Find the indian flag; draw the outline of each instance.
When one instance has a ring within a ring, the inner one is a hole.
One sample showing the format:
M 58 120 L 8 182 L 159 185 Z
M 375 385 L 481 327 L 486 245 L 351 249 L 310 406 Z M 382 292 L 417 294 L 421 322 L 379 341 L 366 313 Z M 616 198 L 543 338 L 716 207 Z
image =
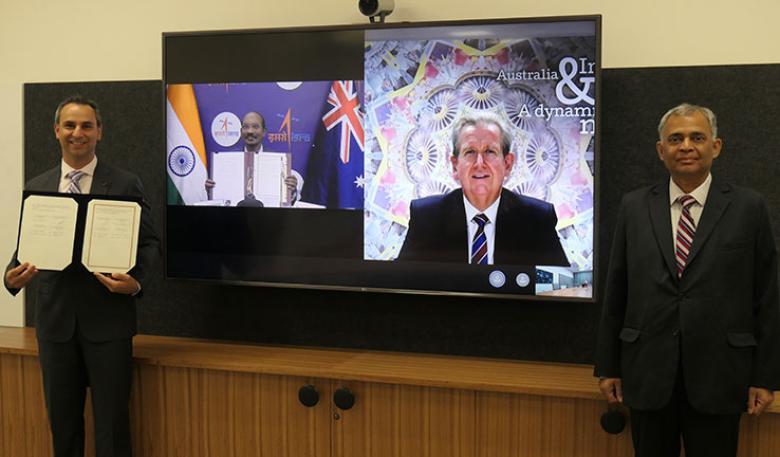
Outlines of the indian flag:
M 207 177 L 205 145 L 194 90 L 191 84 L 175 84 L 167 87 L 167 167 L 169 182 L 168 202 L 169 204 L 182 203 L 189 205 L 207 200 L 205 185 Z

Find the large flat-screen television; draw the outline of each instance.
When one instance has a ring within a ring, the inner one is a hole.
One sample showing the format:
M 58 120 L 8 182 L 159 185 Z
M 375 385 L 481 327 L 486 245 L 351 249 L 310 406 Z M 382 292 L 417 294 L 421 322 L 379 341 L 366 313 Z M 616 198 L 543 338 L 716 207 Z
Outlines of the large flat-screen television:
M 600 85 L 600 16 L 565 17 L 171 33 L 162 35 L 167 134 L 166 277 L 264 285 L 558 299 L 593 300 Z

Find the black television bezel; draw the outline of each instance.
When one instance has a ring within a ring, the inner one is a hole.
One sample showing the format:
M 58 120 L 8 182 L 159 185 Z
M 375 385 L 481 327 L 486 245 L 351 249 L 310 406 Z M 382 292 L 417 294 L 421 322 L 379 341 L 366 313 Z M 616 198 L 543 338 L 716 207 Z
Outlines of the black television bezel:
M 593 267 L 592 272 L 591 297 L 566 297 L 531 294 L 526 295 L 477 292 L 465 292 L 358 286 L 346 286 L 322 284 L 310 284 L 240 280 L 213 279 L 173 276 L 168 275 L 168 245 L 167 238 L 168 212 L 167 195 L 162 224 L 163 230 L 163 272 L 165 280 L 191 281 L 205 283 L 247 286 L 340 291 L 466 297 L 530 301 L 576 303 L 597 303 L 600 290 L 600 281 L 598 276 L 599 264 L 600 185 L 601 137 L 601 69 L 602 31 L 600 14 L 589 15 L 522 17 L 392 23 L 394 22 L 316 26 L 271 27 L 267 28 L 167 32 L 162 32 L 162 101 L 163 119 L 167 119 L 167 87 L 169 83 L 167 76 L 168 55 L 166 40 L 170 38 L 286 33 L 305 33 L 371 30 L 479 25 L 523 24 L 562 22 L 593 22 L 595 29 L 595 61 L 596 59 L 594 97 L 596 101 L 595 110 L 593 216 Z M 167 175 L 165 171 L 166 155 L 165 150 L 162 159 L 162 188 L 167 190 Z M 198 83 L 210 81 L 186 81 L 186 83 Z

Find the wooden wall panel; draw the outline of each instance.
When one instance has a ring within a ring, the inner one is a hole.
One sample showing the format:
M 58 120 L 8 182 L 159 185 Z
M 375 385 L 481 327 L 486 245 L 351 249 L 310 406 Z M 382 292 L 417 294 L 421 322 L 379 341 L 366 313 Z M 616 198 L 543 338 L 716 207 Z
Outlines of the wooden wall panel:
M 156 365 L 135 365 L 134 379 L 131 397 L 131 430 L 133 437 L 133 448 L 136 455 L 147 457 L 164 457 L 168 449 L 168 423 L 164 415 L 165 409 L 165 395 L 164 368 Z
M 3 455 L 13 455 L 13 451 L 21 449 L 26 451 L 26 444 L 24 440 L 24 414 L 23 403 L 18 400 L 24 391 L 22 357 L 13 355 L 4 355 L 0 364 L 2 376 L 0 380 L 0 420 L 3 424 L 1 437 L 2 443 L 1 449 Z
M 371 438 L 372 420 L 372 410 L 370 406 L 375 399 L 372 390 L 367 387 L 367 383 L 355 382 L 345 382 L 333 381 L 331 385 L 333 391 L 341 387 L 346 387 L 352 390 L 356 395 L 355 405 L 352 409 L 344 410 L 331 405 L 332 419 L 333 417 L 331 453 L 332 456 L 352 457 L 374 457 L 372 446 L 385 447 L 377 451 L 377 455 L 395 455 L 386 453 L 394 447 L 385 443 L 374 443 Z M 393 395 L 381 388 L 376 395 L 376 401 L 382 401 L 392 410 Z M 396 428 L 386 430 L 389 436 L 397 433 Z M 328 398 L 328 404 L 332 404 L 332 398 Z M 396 415 L 394 411 L 389 414 Z
M 143 457 L 268 456 L 325 457 L 330 455 L 330 415 L 326 405 L 307 409 L 297 401 L 297 389 L 308 382 L 327 386 L 327 381 L 303 378 L 184 368 L 138 365 L 131 404 L 134 443 L 136 454 Z
M 525 456 L 550 457 L 569 457 L 575 455 L 579 457 L 628 457 L 633 455 L 628 428 L 618 436 L 610 435 L 601 430 L 599 420 L 604 407 L 603 402 L 581 399 L 559 398 L 487 392 L 478 392 L 476 409 L 477 421 L 477 457 Z
M 776 414 L 764 414 L 758 417 L 743 416 L 741 422 L 738 455 L 738 457 L 780 457 L 780 415 Z M 780 401 L 780 397 L 776 394 L 775 401 Z
M 51 439 L 45 405 L 41 375 L 37 358 L 10 354 L 0 354 L 0 456 L 20 456 L 47 457 L 52 454 Z
M 34 456 L 48 456 L 51 451 L 51 436 L 48 425 L 48 418 L 45 403 L 42 379 L 37 358 L 33 357 L 22 357 L 21 361 L 23 390 L 21 398 L 24 406 L 24 429 L 23 434 L 27 455 Z
M 192 394 L 194 384 L 197 390 L 198 376 L 192 377 L 190 369 L 174 367 L 165 367 L 159 371 L 163 378 L 162 385 L 156 383 L 148 388 L 162 387 L 161 395 L 163 402 L 163 410 L 158 412 L 164 415 L 165 428 L 159 430 L 165 433 L 163 442 L 159 443 L 157 447 L 168 457 L 201 457 L 205 455 L 201 451 L 203 443 L 203 436 L 200 429 L 201 421 L 189 419 L 201 416 L 197 414 L 200 410 L 199 405 L 194 404 Z
M 429 403 L 428 414 L 430 426 L 429 439 L 430 457 L 474 457 L 476 453 L 476 439 L 475 391 L 434 388 L 429 388 Z
M 333 409 L 340 418 L 334 421 L 333 456 L 346 457 L 473 457 L 475 448 L 474 394 L 470 391 L 377 383 L 336 382 L 332 383 L 334 389 L 343 386 L 349 387 L 356 394 L 356 403 L 352 410 L 344 411 Z
M 331 436 L 333 419 L 331 410 L 332 398 L 332 391 L 330 381 L 321 379 L 311 378 L 283 377 L 285 388 L 282 399 L 286 402 L 286 421 L 281 425 L 287 430 L 288 436 L 285 455 L 307 457 L 331 457 Z M 298 399 L 298 391 L 300 387 L 307 384 L 311 384 L 318 390 L 320 397 L 318 404 L 313 407 L 307 407 L 301 404 Z

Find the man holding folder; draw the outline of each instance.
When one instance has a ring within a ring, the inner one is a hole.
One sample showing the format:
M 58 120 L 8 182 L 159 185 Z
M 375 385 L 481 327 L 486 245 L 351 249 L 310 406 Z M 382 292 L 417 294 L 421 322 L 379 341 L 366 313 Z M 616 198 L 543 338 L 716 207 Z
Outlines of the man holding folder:
M 80 194 L 92 194 L 139 197 L 142 201 L 141 222 L 135 266 L 126 274 L 90 273 L 81 263 L 73 262 L 61 271 L 40 271 L 28 262 L 20 263 L 15 253 L 6 270 L 5 287 L 14 295 L 32 280 L 37 281 L 37 292 L 34 297 L 36 326 L 46 403 L 52 432 L 55 457 L 82 456 L 84 451 L 84 429 L 83 412 L 87 386 L 91 388 L 97 456 L 132 456 L 129 423 L 129 402 L 132 374 L 132 337 L 136 332 L 135 298 L 141 293 L 149 280 L 151 267 L 158 259 L 160 252 L 159 239 L 154 229 L 140 180 L 135 175 L 98 160 L 95 149 L 102 136 L 102 119 L 96 103 L 79 96 L 73 96 L 61 101 L 55 113 L 54 133 L 60 144 L 62 160 L 56 167 L 30 180 L 25 186 L 27 190 Z

